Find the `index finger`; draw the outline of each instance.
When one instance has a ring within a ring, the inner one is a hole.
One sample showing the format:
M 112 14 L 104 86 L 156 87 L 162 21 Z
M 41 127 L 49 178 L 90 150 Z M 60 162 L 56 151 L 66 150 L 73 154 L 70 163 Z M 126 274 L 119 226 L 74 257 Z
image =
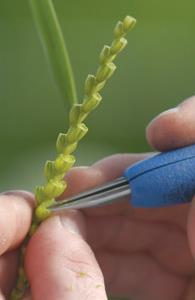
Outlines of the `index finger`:
M 183 102 L 175 108 L 166 111 L 162 113 L 152 120 L 152 121 L 147 128 L 146 132 L 147 134 L 147 138 L 149 142 L 153 147 L 162 151 L 171 149 L 186 146 L 195 143 L 195 120 L 194 116 L 195 112 L 195 95 Z
M 31 222 L 33 207 L 33 195 L 27 192 L 14 191 L 12 192 L 8 192 L 0 194 L 0 256 L 7 251 L 15 248 L 20 245 L 27 233 L 29 229 Z
M 116 154 L 118 155 L 113 155 L 102 160 L 101 160 L 90 167 L 73 168 L 66 176 L 66 180 L 68 183 L 68 187 L 66 193 L 62 196 L 63 199 L 67 198 L 84 191 L 103 184 L 116 178 L 122 176 L 124 170 L 129 166 L 145 158 L 151 154 Z M 118 214 L 122 213 L 127 209 L 129 209 L 129 205 L 127 199 L 123 199 L 125 200 L 120 202 L 109 205 L 105 205 L 102 207 L 96 207 L 84 210 L 85 215 L 107 215 Z

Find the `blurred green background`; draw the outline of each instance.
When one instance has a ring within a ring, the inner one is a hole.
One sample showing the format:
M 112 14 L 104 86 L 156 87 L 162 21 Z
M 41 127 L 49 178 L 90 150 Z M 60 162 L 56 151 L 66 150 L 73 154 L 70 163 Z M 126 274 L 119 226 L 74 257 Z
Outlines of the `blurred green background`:
M 77 152 L 78 164 L 89 164 L 105 156 L 118 152 L 145 151 L 149 149 L 145 139 L 145 128 L 148 123 L 156 114 L 177 104 L 183 99 L 194 93 L 195 80 L 194 76 L 195 70 L 195 28 L 195 0 L 182 1 L 174 0 L 125 0 L 117 1 L 109 0 L 89 1 L 85 0 L 77 1 L 53 0 L 59 17 L 70 54 L 74 70 L 80 99 L 82 99 L 83 83 L 88 73 L 92 73 L 96 70 L 99 52 L 104 44 L 110 42 L 112 38 L 112 30 L 117 20 L 128 14 L 135 16 L 138 20 L 137 27 L 128 35 L 129 45 L 117 61 L 118 68 L 116 73 L 103 92 L 104 100 L 101 106 L 90 116 L 88 123 L 90 130 L 88 135 L 81 143 Z M 0 157 L 0 189 L 33 189 L 34 185 L 43 180 L 42 172 L 45 160 L 54 158 L 55 153 L 55 141 L 59 131 L 63 132 L 67 127 L 67 110 L 52 80 L 32 18 L 27 1 L 0 0 L 0 136 L 1 140 Z

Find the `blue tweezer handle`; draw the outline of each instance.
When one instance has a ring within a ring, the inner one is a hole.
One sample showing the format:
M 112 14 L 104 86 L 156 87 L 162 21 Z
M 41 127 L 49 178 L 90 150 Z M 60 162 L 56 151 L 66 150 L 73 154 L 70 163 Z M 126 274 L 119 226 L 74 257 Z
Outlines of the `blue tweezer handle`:
M 135 207 L 159 207 L 184 203 L 190 202 L 195 192 L 195 145 L 191 145 L 186 147 L 158 154 L 152 157 L 138 163 L 126 169 L 123 176 L 128 180 L 131 191 L 131 204 Z

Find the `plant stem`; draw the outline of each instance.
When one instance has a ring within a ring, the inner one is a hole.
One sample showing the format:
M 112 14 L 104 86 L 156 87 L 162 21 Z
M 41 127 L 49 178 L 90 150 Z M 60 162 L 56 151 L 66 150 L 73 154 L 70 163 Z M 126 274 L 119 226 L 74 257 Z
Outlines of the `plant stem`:
M 113 62 L 118 55 L 127 45 L 126 35 L 134 26 L 137 20 L 127 15 L 123 20 L 117 23 L 114 30 L 114 38 L 112 44 L 109 46 L 104 46 L 100 54 L 99 61 L 99 66 L 95 74 L 96 75 L 88 75 L 84 87 L 84 98 L 82 104 L 74 104 L 71 109 L 69 115 L 69 128 L 67 132 L 59 134 L 56 145 L 57 153 L 57 158 L 53 161 L 47 161 L 45 165 L 44 171 L 46 179 L 46 183 L 41 186 L 37 186 L 35 194 L 36 202 L 36 206 L 30 230 L 21 248 L 19 271 L 18 277 L 16 285 L 11 294 L 10 300 L 21 300 L 25 291 L 29 286 L 24 270 L 24 259 L 27 243 L 41 222 L 50 216 L 51 212 L 48 208 L 55 203 L 56 198 L 63 194 L 67 186 L 64 176 L 75 163 L 75 158 L 73 154 L 77 147 L 80 140 L 84 137 L 88 130 L 87 126 L 83 122 L 87 117 L 99 104 L 102 98 L 99 92 L 101 91 L 114 72 L 116 68 L 115 64 Z M 43 1 L 47 2 L 48 0 L 39 0 L 43 4 Z M 30 0 L 34 3 L 38 0 Z
M 71 65 L 68 53 L 58 19 L 53 5 L 52 0 L 30 0 L 31 8 L 38 30 L 45 51 L 55 80 L 58 87 L 65 101 L 68 100 L 71 105 L 77 103 L 77 96 L 75 82 Z

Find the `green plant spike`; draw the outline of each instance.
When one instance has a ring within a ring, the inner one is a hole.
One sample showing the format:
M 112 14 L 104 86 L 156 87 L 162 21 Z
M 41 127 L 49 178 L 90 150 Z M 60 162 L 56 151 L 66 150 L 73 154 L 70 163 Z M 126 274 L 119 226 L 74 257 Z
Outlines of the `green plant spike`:
M 104 46 L 101 52 L 99 60 L 100 64 L 95 75 L 88 75 L 84 87 L 84 97 L 81 104 L 74 104 L 71 109 L 69 115 L 69 128 L 66 134 L 61 132 L 59 135 L 56 144 L 57 156 L 55 160 L 46 162 L 44 170 L 46 181 L 45 185 L 36 187 L 35 196 L 37 205 L 30 230 L 22 248 L 20 270 L 17 282 L 16 287 L 13 291 L 10 300 L 19 300 L 28 286 L 28 283 L 23 270 L 23 257 L 27 243 L 33 233 L 41 222 L 50 216 L 50 212 L 48 208 L 54 203 L 56 198 L 64 192 L 67 186 L 66 182 L 64 180 L 65 175 L 75 163 L 75 158 L 72 153 L 74 152 L 77 147 L 79 142 L 87 133 L 88 129 L 84 123 L 83 123 L 87 116 L 98 106 L 102 99 L 100 92 L 108 80 L 113 74 L 116 68 L 115 64 L 113 62 L 119 53 L 124 49 L 127 44 L 125 37 L 129 30 L 133 28 L 136 22 L 134 18 L 126 16 L 123 21 L 118 23 L 114 30 L 114 40 L 110 46 Z
M 65 43 L 63 36 L 56 13 L 53 4 L 51 0 L 30 0 L 31 8 L 38 30 L 49 63 L 53 72 L 53 76 L 60 91 L 65 101 L 69 101 L 70 105 L 77 103 L 77 96 L 73 72 L 69 58 L 68 52 Z

